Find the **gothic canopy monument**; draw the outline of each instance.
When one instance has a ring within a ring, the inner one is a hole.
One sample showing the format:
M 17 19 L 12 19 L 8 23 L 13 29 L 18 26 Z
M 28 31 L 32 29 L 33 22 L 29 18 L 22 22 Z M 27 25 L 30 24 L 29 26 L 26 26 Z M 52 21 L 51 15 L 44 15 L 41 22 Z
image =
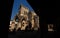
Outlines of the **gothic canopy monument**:
M 17 32 L 18 28 L 20 30 L 27 30 L 25 29 L 30 30 L 38 30 L 39 28 L 39 17 L 34 11 L 30 11 L 29 8 L 26 7 L 22 5 L 20 5 L 19 11 L 20 12 L 16 14 L 12 21 L 10 21 L 9 30 L 12 31 L 15 29 Z

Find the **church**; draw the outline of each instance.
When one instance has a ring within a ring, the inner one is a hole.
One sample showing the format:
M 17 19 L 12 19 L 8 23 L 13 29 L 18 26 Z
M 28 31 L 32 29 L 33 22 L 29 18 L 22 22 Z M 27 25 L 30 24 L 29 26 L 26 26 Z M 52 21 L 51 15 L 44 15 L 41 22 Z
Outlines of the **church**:
M 25 29 L 30 30 L 38 30 L 40 28 L 39 23 L 39 17 L 34 11 L 30 11 L 29 8 L 28 8 L 21 4 L 19 9 L 19 13 L 17 13 L 13 19 L 13 20 L 10 21 L 9 30 L 12 31 L 15 29 L 16 32 L 18 29 L 21 30 L 27 30 Z

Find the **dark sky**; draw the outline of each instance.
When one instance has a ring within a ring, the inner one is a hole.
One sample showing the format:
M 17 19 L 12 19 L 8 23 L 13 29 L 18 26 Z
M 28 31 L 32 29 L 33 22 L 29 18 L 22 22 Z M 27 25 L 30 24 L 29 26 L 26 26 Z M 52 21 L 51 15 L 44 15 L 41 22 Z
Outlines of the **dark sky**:
M 11 21 L 18 12 L 18 8 L 20 7 L 20 4 L 22 4 L 27 7 L 30 9 L 28 10 L 34 10 L 32 8 L 26 0 L 14 0 L 13 8 L 12 9 L 11 19 Z

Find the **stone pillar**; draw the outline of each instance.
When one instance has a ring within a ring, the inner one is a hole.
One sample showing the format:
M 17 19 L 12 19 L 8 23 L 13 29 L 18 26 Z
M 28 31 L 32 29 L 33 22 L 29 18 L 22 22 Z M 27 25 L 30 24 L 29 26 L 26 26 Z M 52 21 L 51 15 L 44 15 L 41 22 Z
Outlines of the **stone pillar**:
M 39 26 L 39 18 L 40 17 L 36 16 L 34 18 L 35 21 L 34 30 L 38 30 Z
M 14 30 L 15 26 L 15 22 L 12 22 L 10 25 L 10 26 L 9 30 L 12 31 Z

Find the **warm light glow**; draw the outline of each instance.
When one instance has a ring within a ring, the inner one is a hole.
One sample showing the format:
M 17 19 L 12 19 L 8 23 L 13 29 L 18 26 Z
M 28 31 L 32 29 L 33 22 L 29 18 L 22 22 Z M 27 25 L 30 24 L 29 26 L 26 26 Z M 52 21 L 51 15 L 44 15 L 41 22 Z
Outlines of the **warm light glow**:
M 48 31 L 54 31 L 53 28 L 53 24 L 48 24 Z

